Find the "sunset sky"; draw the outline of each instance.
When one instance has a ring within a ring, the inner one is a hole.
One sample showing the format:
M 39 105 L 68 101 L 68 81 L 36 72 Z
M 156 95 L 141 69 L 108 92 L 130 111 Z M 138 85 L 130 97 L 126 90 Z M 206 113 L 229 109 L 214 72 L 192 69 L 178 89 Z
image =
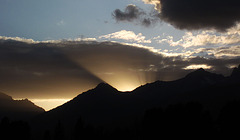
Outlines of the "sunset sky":
M 227 76 L 231 73 L 231 69 L 240 64 L 240 0 L 196 0 L 83 0 L 0 0 L 0 7 L 0 91 L 5 93 L 16 99 L 27 98 L 48 110 L 64 102 L 89 89 L 94 88 L 99 82 L 105 82 L 122 91 L 129 91 L 141 85 L 158 80 L 174 80 L 182 77 L 194 70 L 202 67 L 209 71 L 222 74 Z

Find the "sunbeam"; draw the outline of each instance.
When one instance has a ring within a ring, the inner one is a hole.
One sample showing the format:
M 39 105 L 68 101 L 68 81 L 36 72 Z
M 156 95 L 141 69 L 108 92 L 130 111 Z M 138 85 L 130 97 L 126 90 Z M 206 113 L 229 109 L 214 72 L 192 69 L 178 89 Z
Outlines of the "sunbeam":
M 143 53 L 149 52 L 144 49 L 131 46 L 127 46 L 126 48 L 130 52 L 124 51 L 117 46 L 104 46 L 98 44 L 98 47 L 94 47 L 84 46 L 79 46 L 85 51 L 79 51 L 79 49 L 71 49 L 71 53 L 65 50 L 63 51 L 68 58 L 75 63 L 103 81 L 109 84 L 114 87 L 120 91 L 131 91 L 137 87 L 156 80 L 156 71 L 153 66 L 148 60 L 148 56 L 140 58 L 139 56 L 139 52 Z M 107 47 L 109 52 L 104 51 Z M 144 61 L 139 61 L 139 59 L 142 60 Z M 89 55 L 86 55 L 86 51 L 87 53 Z M 78 46 L 74 46 L 77 48 Z M 137 50 L 140 52 L 135 51 Z

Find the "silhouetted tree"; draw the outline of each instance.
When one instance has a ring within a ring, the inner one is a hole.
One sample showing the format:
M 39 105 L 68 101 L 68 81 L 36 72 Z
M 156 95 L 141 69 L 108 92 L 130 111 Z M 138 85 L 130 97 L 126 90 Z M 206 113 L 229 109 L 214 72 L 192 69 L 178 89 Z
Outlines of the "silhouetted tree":
M 2 119 L 0 126 L 0 135 L 1 139 L 15 140 L 17 139 L 30 140 L 31 137 L 30 128 L 27 122 L 21 121 L 14 121 L 12 122 L 7 118 L 6 117 Z
M 16 121 L 11 123 L 11 128 L 13 139 L 18 139 L 29 140 L 30 138 L 30 128 L 27 122 L 21 121 Z
M 76 140 L 89 139 L 87 140 L 99 139 L 100 135 L 93 126 L 89 125 L 86 125 L 81 118 L 79 118 L 75 126 L 74 131 L 74 139 Z
M 161 139 L 159 138 L 163 137 L 163 131 L 165 127 L 164 117 L 163 110 L 160 108 L 153 108 L 155 109 L 147 110 L 144 116 L 143 123 L 143 132 L 141 137 L 143 137 L 145 139 Z
M 143 121 L 143 139 L 169 139 L 174 138 L 177 136 L 178 138 L 191 139 L 203 139 L 213 132 L 213 125 L 211 117 L 209 113 L 205 111 L 203 111 L 203 109 L 202 105 L 196 102 L 189 102 L 191 103 L 184 104 L 180 104 L 170 105 L 164 110 L 160 109 L 162 108 L 157 109 L 153 109 L 146 111 Z
M 82 118 L 79 118 L 75 126 L 74 130 L 74 134 L 72 135 L 74 135 L 74 139 L 77 140 L 79 140 L 83 138 L 84 137 L 85 137 L 84 131 L 85 127 L 84 125 L 85 125 L 82 120 Z
M 9 139 L 10 135 L 10 120 L 6 117 L 5 117 L 1 120 L 0 129 L 0 136 L 1 138 L 0 139 Z
M 229 139 L 233 138 L 234 139 L 239 139 L 240 137 L 239 132 L 240 134 L 240 101 L 231 101 L 233 102 L 228 102 L 223 108 L 220 113 L 218 123 L 220 127 L 220 134 L 224 137 Z
M 65 137 L 64 130 L 63 126 L 59 120 L 56 126 L 55 131 L 54 140 L 65 140 Z
M 44 133 L 44 135 L 43 140 L 51 140 L 51 135 L 49 130 L 46 130 Z

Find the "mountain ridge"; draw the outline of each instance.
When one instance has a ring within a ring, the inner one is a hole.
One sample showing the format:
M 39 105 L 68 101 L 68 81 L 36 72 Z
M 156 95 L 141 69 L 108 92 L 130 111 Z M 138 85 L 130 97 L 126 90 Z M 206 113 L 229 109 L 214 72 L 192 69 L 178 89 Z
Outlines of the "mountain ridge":
M 239 66 L 237 69 L 233 69 L 233 74 L 227 77 L 222 76 L 222 75 L 209 72 L 203 69 L 195 70 L 182 78 L 174 81 L 157 81 L 140 86 L 134 90 L 129 92 L 122 92 L 117 90 L 117 89 L 106 83 L 100 83 L 94 88 L 80 94 L 71 100 L 49 111 L 40 113 L 29 120 L 34 132 L 39 133 L 39 131 L 54 130 L 56 125 L 60 122 L 66 129 L 67 133 L 71 133 L 72 129 L 79 119 L 83 120 L 86 124 L 90 124 L 96 127 L 100 127 L 107 131 L 117 128 L 134 126 L 136 121 L 141 120 L 144 116 L 145 111 L 154 108 L 162 107 L 164 108 L 172 104 L 194 102 L 200 102 L 206 110 L 207 108 L 213 116 L 219 114 L 221 107 L 225 105 L 229 101 L 240 100 L 240 95 L 235 91 L 240 91 L 240 79 L 238 78 L 239 70 Z M 0 93 L 0 101 L 3 94 L 2 98 L 10 101 L 14 100 L 10 96 Z M 16 102 L 31 102 L 27 100 L 15 101 Z M 42 135 L 45 132 L 41 132 Z
M 10 96 L 1 92 L 0 95 L 0 118 L 7 117 L 11 118 L 15 120 L 22 119 L 28 119 L 32 117 L 41 113 L 45 112 L 45 110 L 44 109 L 40 107 L 35 105 L 34 103 L 27 99 L 19 100 L 15 100 Z
M 13 100 L 11 96 L 8 95 L 1 92 L 0 93 L 0 100 Z
M 107 128 L 134 125 L 133 122 L 137 119 L 141 119 L 145 110 L 157 107 L 166 107 L 167 105 L 182 102 L 197 101 L 203 103 L 205 107 L 212 111 L 214 113 L 218 113 L 219 109 L 214 106 L 221 106 L 226 103 L 226 101 L 234 99 L 240 99 L 240 95 L 236 94 L 233 90 L 239 90 L 238 86 L 234 85 L 230 88 L 234 89 L 227 93 L 229 86 L 220 86 L 224 83 L 228 83 L 229 77 L 225 77 L 219 74 L 212 73 L 204 70 L 205 69 L 199 69 L 192 72 L 180 79 L 173 81 L 157 81 L 140 86 L 134 90 L 127 93 L 119 91 L 107 83 L 100 83 L 94 88 L 80 94 L 68 102 L 56 108 L 38 116 L 35 120 L 44 124 L 50 128 L 57 124 L 56 120 L 61 120 L 66 127 L 70 127 L 70 124 L 75 124 L 78 119 L 81 118 L 88 123 Z

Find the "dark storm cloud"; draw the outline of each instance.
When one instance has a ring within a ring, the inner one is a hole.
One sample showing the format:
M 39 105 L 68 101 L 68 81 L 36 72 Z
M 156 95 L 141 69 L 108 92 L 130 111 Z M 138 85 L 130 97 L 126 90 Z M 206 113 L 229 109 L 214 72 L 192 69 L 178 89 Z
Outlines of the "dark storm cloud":
M 155 11 L 150 12 L 152 13 L 147 13 L 142 9 L 134 5 L 128 5 L 125 9 L 124 11 L 119 10 L 121 9 L 116 9 L 112 14 L 116 21 L 121 21 L 136 22 L 136 24 L 140 24 L 147 27 L 155 23 L 159 20 L 158 15 L 159 14 Z
M 155 5 L 155 12 L 147 13 L 142 9 L 134 5 L 128 5 L 125 9 L 125 11 L 120 11 L 122 10 L 116 9 L 113 13 L 113 17 L 118 21 L 124 21 L 141 23 L 141 25 L 148 26 L 159 21 L 164 21 L 170 24 L 179 29 L 195 30 L 202 29 L 214 29 L 218 31 L 223 32 L 239 23 L 240 19 L 240 0 L 227 0 L 229 1 L 223 0 L 141 0 L 146 3 Z
M 228 66 L 233 65 L 238 65 L 240 62 L 240 58 L 238 57 L 231 59 L 207 59 L 199 57 L 186 59 L 179 57 L 167 57 L 158 53 L 151 52 L 151 48 L 144 48 L 117 43 L 109 42 L 94 42 L 72 41 L 44 42 L 27 43 L 19 41 L 0 40 L 0 75 L 1 79 L 0 86 L 0 91 L 6 92 L 14 97 L 48 98 L 55 98 L 59 97 L 66 98 L 71 98 L 88 89 L 93 87 L 100 82 L 106 77 L 118 81 L 125 76 L 125 78 L 131 78 L 126 74 L 135 75 L 143 73 L 145 77 L 152 74 L 155 74 L 155 80 L 174 80 L 184 76 L 192 70 L 185 70 L 184 68 L 193 64 L 197 65 L 203 64 L 211 66 L 213 67 L 209 71 L 226 74 L 230 74 L 231 70 Z
M 236 23 L 240 21 L 240 1 L 238 0 L 184 0 L 160 0 L 161 6 L 160 12 L 161 10 L 160 18 L 165 21 L 180 29 L 186 29 L 190 30 L 197 29 L 209 29 L 213 28 L 219 31 L 224 31 L 229 28 L 234 26 Z
M 142 0 L 146 3 L 155 5 L 155 9 L 159 11 L 160 13 L 160 19 L 171 24 L 175 27 L 181 29 L 193 30 L 200 29 L 215 29 L 219 31 L 225 31 L 229 28 L 234 26 L 234 25 L 240 21 L 240 1 L 238 0 L 227 0 L 229 1 L 223 0 Z

